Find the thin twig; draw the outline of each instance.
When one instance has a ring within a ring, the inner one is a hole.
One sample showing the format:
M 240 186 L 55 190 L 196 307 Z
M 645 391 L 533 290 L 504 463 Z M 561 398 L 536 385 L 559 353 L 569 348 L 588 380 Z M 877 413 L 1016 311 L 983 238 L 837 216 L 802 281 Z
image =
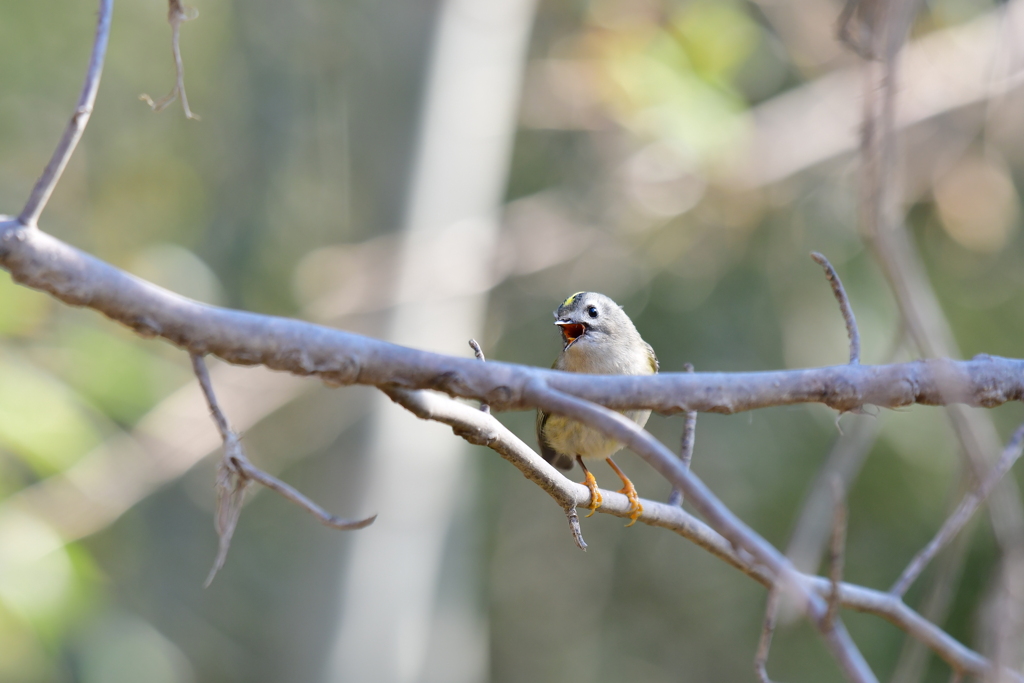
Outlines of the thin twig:
M 860 364 L 860 336 L 853 310 L 839 276 L 827 258 L 818 252 L 812 252 L 811 256 L 813 260 L 823 267 L 836 300 L 839 305 L 846 326 L 850 347 L 850 364 Z
M 109 36 L 113 6 L 113 0 L 100 0 L 99 5 L 97 24 L 91 57 L 83 87 L 74 112 L 49 162 L 38 180 L 18 218 L 21 224 L 28 227 L 36 227 L 39 218 L 85 130 L 93 109 L 102 73 Z
M 973 490 L 968 493 L 932 539 L 911 561 L 890 590 L 893 595 L 902 596 L 938 552 L 958 534 L 981 504 L 1018 459 L 1024 449 L 1024 424 L 1015 431 L 1007 444 L 1000 458 L 986 479 Z
M 584 541 L 576 506 L 574 505 L 565 511 L 570 530 L 575 543 L 579 549 L 586 551 L 588 544 Z
M 841 479 L 836 475 L 832 483 L 834 502 L 833 520 L 830 547 L 829 574 L 831 589 L 828 600 L 828 610 L 826 616 L 826 623 L 832 624 L 838 616 L 840 605 L 840 588 L 843 576 L 844 558 L 847 528 L 847 509 L 845 501 L 845 493 Z
M 777 618 L 780 596 L 780 591 L 773 587 L 768 592 L 765 614 L 760 638 L 755 656 L 754 665 L 755 671 L 761 683 L 772 683 L 767 671 L 766 667 Z
M 954 540 L 948 550 L 938 558 L 937 566 L 926 594 L 919 604 L 918 609 L 922 617 L 933 623 L 940 624 L 945 622 L 954 598 L 955 588 L 961 578 L 971 540 L 969 534 L 961 533 Z M 906 639 L 891 678 L 891 683 L 918 683 L 922 678 L 930 657 L 930 652 L 921 641 L 914 639 Z
M 695 441 L 695 431 L 697 415 L 697 411 L 687 411 L 685 415 L 684 427 L 681 439 L 680 454 L 680 460 L 685 468 L 689 470 L 692 460 Z M 668 499 L 668 504 L 681 506 L 684 501 L 683 493 L 677 488 L 673 488 Z M 684 363 L 684 370 L 689 373 L 694 373 L 694 366 L 689 363 Z
M 482 362 L 486 361 L 483 351 L 479 343 L 474 339 L 470 339 L 468 343 L 473 350 L 476 358 Z M 490 413 L 490 406 L 483 401 L 480 406 L 480 410 L 486 413 Z M 585 544 L 583 546 L 585 549 Z
M 186 8 L 182 5 L 181 0 L 169 0 L 168 21 L 172 29 L 172 51 L 176 69 L 176 82 L 170 93 L 155 102 L 148 94 L 139 95 L 139 99 L 147 103 L 155 113 L 161 111 L 180 95 L 184 113 L 187 119 L 201 120 L 199 116 L 191 111 L 188 103 L 184 80 L 184 70 L 179 41 L 181 23 L 195 19 L 198 15 L 198 11 L 194 8 Z
M 204 585 L 208 587 L 223 565 L 230 547 L 231 540 L 239 518 L 245 491 L 250 481 L 255 481 L 283 496 L 316 517 L 321 523 L 334 529 L 349 530 L 366 527 L 375 520 L 376 515 L 360 520 L 348 520 L 332 515 L 292 487 L 252 465 L 245 454 L 238 436 L 232 429 L 217 400 L 204 359 L 200 354 L 191 354 L 192 366 L 207 402 L 212 417 L 224 442 L 224 453 L 219 467 L 216 481 L 217 495 L 217 513 L 215 523 L 219 538 L 218 554 Z

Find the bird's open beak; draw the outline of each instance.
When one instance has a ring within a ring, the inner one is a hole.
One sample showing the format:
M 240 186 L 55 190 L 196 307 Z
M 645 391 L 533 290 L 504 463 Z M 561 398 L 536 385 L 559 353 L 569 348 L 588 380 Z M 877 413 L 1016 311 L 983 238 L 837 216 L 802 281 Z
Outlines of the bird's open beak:
M 555 322 L 556 325 L 559 326 L 565 343 L 564 349 L 568 348 L 578 339 L 586 333 L 586 325 L 583 323 L 579 323 L 569 319 L 562 319 Z

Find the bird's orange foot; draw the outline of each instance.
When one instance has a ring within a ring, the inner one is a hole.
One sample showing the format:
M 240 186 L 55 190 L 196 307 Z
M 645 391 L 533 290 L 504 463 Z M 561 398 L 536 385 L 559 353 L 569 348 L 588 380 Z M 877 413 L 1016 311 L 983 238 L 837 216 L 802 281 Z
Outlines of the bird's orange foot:
M 624 485 L 619 492 L 626 495 L 630 503 L 629 516 L 631 521 L 626 527 L 632 526 L 643 512 L 643 508 L 640 502 L 635 488 L 631 481 L 619 467 L 614 462 L 611 458 L 607 458 L 607 462 L 620 478 Z
M 589 470 L 585 470 L 586 474 L 585 482 L 581 482 L 587 486 L 590 492 L 590 503 L 587 507 L 592 511 L 586 517 L 591 517 L 603 503 L 603 498 L 600 492 L 595 478 Z
M 626 495 L 630 503 L 629 516 L 631 520 L 625 527 L 633 526 L 643 511 L 643 507 L 639 500 L 638 494 L 632 482 L 626 479 L 624 487 L 618 492 Z

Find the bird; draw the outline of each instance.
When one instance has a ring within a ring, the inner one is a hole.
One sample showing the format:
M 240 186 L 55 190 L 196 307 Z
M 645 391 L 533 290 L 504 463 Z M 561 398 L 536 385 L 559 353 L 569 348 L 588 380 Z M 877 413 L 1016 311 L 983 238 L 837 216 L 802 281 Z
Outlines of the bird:
M 650 375 L 659 372 L 659 363 L 653 348 L 641 336 L 624 310 L 609 297 L 595 292 L 577 292 L 564 300 L 554 313 L 564 346 L 551 368 L 558 370 L 591 374 L 622 375 Z M 605 459 L 624 483 L 621 490 L 630 500 L 630 527 L 644 511 L 634 485 L 611 458 L 624 445 L 598 431 L 566 417 L 538 410 L 536 421 L 538 441 L 542 457 L 557 468 L 569 471 L 577 461 L 585 474 L 584 484 L 590 491 L 589 517 L 600 507 L 603 501 L 594 476 L 584 462 Z M 650 410 L 624 410 L 624 415 L 643 428 L 650 415 Z

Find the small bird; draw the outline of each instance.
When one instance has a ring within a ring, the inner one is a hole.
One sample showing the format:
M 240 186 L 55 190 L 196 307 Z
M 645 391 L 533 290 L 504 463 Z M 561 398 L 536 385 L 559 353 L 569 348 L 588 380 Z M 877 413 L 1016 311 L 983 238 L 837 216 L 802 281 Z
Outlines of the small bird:
M 644 341 L 623 309 L 607 296 L 592 292 L 578 292 L 567 298 L 554 313 L 565 346 L 551 367 L 558 370 L 594 374 L 648 375 L 657 373 L 659 364 L 652 347 Z M 610 457 L 622 448 L 622 444 L 574 420 L 538 410 L 537 433 L 542 457 L 559 469 L 570 470 L 576 460 L 585 474 L 584 484 L 590 489 L 590 517 L 603 502 L 596 480 L 583 461 L 605 459 L 625 485 L 620 491 L 627 496 L 631 504 L 629 526 L 635 523 L 643 510 L 634 485 Z M 622 413 L 642 427 L 650 416 L 650 410 L 627 410 Z

